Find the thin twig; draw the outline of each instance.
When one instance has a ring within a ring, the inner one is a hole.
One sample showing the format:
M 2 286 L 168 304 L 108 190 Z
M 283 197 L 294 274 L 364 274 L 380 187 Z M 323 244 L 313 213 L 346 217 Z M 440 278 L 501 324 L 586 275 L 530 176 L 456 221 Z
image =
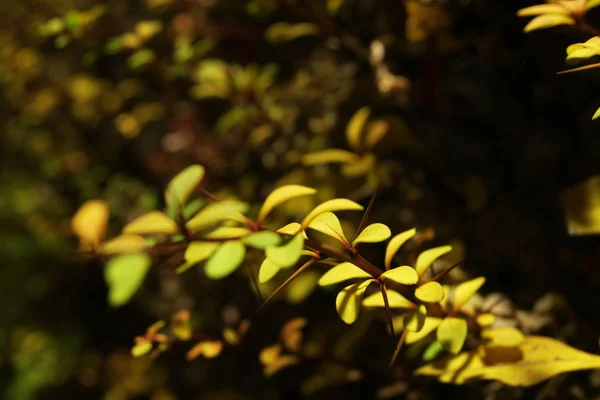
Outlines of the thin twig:
M 304 264 L 289 277 L 265 300 L 257 310 L 257 312 L 261 310 L 265 305 L 277 295 L 290 283 L 301 273 L 303 272 L 311 266 L 318 260 L 313 258 Z
M 406 338 L 408 332 L 405 328 L 399 340 L 391 360 L 388 367 L 391 368 L 393 365 L 398 356 L 401 349 Z
M 392 336 L 395 336 L 395 331 L 391 312 L 389 302 L 385 285 L 383 282 L 380 286 L 386 312 L 389 325 L 391 330 Z
M 380 189 L 382 185 L 382 182 L 380 182 L 373 193 L 367 208 L 364 213 L 359 225 L 358 229 L 356 233 L 356 238 L 360 234 L 365 227 L 368 219 L 373 207 L 375 200 Z
M 600 63 L 595 63 L 593 64 L 592 64 L 580 67 L 570 69 L 562 71 L 560 71 L 555 74 L 560 75 L 571 73 L 600 68 Z

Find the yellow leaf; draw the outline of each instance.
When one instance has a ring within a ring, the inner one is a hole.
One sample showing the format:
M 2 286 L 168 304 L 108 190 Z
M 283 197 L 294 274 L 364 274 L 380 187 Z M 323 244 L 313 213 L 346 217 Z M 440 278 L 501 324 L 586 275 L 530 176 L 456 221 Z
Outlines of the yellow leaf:
M 563 14 L 545 14 L 536 17 L 532 20 L 525 26 L 524 31 L 526 33 L 536 30 L 548 28 L 561 25 L 574 25 L 576 22 L 571 16 Z
M 521 344 L 524 340 L 524 336 L 522 332 L 517 329 L 513 327 L 501 327 L 499 328 L 484 329 L 481 334 L 482 338 L 486 339 L 489 341 L 485 346 L 492 347 L 515 347 Z
M 495 315 L 490 313 L 485 313 L 477 316 L 476 319 L 477 324 L 482 327 L 487 327 L 492 325 L 495 323 L 496 319 Z
M 363 282 L 359 282 L 346 287 L 339 292 L 336 298 L 336 307 L 338 314 L 343 321 L 348 324 L 351 324 L 355 322 L 359 315 L 363 296 L 366 289 L 374 280 L 370 279 Z
M 600 108 L 598 108 L 595 112 L 592 118 L 592 120 L 595 120 L 599 118 L 600 116 Z
M 355 154 L 351 152 L 345 150 L 337 149 L 325 149 L 327 150 L 318 151 L 306 154 L 302 158 L 302 163 L 307 166 L 334 163 L 339 163 L 343 164 L 348 163 L 354 163 L 358 161 L 359 157 Z
M 413 285 L 417 283 L 419 278 L 416 272 L 412 267 L 408 266 L 402 266 L 389 270 L 380 275 L 380 276 L 400 284 L 407 285 Z
M 562 206 L 566 217 L 569 236 L 579 235 L 588 235 L 600 233 L 600 174 L 589 178 L 565 190 L 561 195 Z
M 160 211 L 152 211 L 142 215 L 128 224 L 123 229 L 124 234 L 134 234 L 138 235 L 151 234 L 166 234 L 170 235 L 178 232 L 178 228 L 176 223 L 164 213 Z
M 355 202 L 348 199 L 340 198 L 330 200 L 326 201 L 320 204 L 311 211 L 303 220 L 301 226 L 302 231 L 318 216 L 326 212 L 330 212 L 346 210 L 363 210 L 363 206 Z
M 83 204 L 74 215 L 71 222 L 71 228 L 74 234 L 87 246 L 86 250 L 97 247 L 105 235 L 109 214 L 109 209 L 105 202 L 100 200 L 90 200 Z
M 252 233 L 250 229 L 242 227 L 232 226 L 220 226 L 205 235 L 205 238 L 212 239 L 236 239 L 240 238 L 242 239 Z
M 276 263 L 267 257 L 260 266 L 258 278 L 260 283 L 265 283 L 272 279 L 280 270 L 282 268 Z
M 408 230 L 397 235 L 392 238 L 389 242 L 386 248 L 385 259 L 385 265 L 386 269 L 390 269 L 392 259 L 402 245 L 416 234 L 416 229 L 412 229 Z
M 327 0 L 327 11 L 331 14 L 335 14 L 342 5 L 343 5 L 344 1 L 345 0 Z
M 375 166 L 376 160 L 375 156 L 370 153 L 365 154 L 354 162 L 350 163 L 344 164 L 341 169 L 342 174 L 347 177 L 356 177 L 364 175 L 372 171 L 374 166 Z
M 280 338 L 285 347 L 289 350 L 294 353 L 299 352 L 302 339 L 303 335 L 301 329 L 307 324 L 307 320 L 304 318 L 296 318 L 287 322 L 283 327 L 280 334 Z
M 223 342 L 216 340 L 207 340 L 199 342 L 195 345 L 187 352 L 186 357 L 188 360 L 192 360 L 196 358 L 201 355 L 208 359 L 216 358 L 222 352 L 223 346 Z
M 452 302 L 452 311 L 455 313 L 461 310 L 463 307 L 481 287 L 482 287 L 486 280 L 485 277 L 479 277 L 474 279 L 464 282 L 458 285 L 454 288 Z
M 563 14 L 567 15 L 570 13 L 568 9 L 560 5 L 556 4 L 539 4 L 541 5 L 536 5 L 528 7 L 518 10 L 517 15 L 521 17 L 532 16 L 536 16 L 546 14 Z
M 345 236 L 339 220 L 336 215 L 330 212 L 326 212 L 318 216 L 309 224 L 308 228 L 315 230 L 324 234 L 332 237 L 339 241 L 343 244 L 347 244 L 348 242 Z
M 281 355 L 276 361 L 264 367 L 264 374 L 268 377 L 273 375 L 279 371 L 290 366 L 297 364 L 300 360 L 298 356 L 287 354 Z
M 301 257 L 304 244 L 304 239 L 302 235 L 297 234 L 287 243 L 281 246 L 267 248 L 265 252 L 266 256 L 274 262 L 281 268 L 285 268 L 293 266 Z
M 415 311 L 405 315 L 402 318 L 403 325 L 405 329 L 411 332 L 419 332 L 424 326 L 426 319 L 427 314 L 427 310 L 425 305 L 420 305 Z
M 416 263 L 415 269 L 420 277 L 424 276 L 423 275 L 436 259 L 446 254 L 452 250 L 452 246 L 448 245 L 429 249 L 419 254 Z
M 259 211 L 256 222 L 261 223 L 264 219 L 273 209 L 281 204 L 294 198 L 310 195 L 314 195 L 317 191 L 315 189 L 299 185 L 287 185 L 277 188 L 268 195 Z
M 438 328 L 442 321 L 442 319 L 434 317 L 426 317 L 423 326 L 421 330 L 417 332 L 413 332 L 409 331 L 407 334 L 405 341 L 406 344 L 412 344 L 420 341 L 426 337 Z
M 385 136 L 389 129 L 389 123 L 385 121 L 381 120 L 376 120 L 378 121 L 373 121 L 368 124 L 365 139 L 367 149 L 371 149 Z
M 161 320 L 156 322 L 149 327 L 147 328 L 146 333 L 150 334 L 154 334 L 157 333 L 166 326 L 166 324 L 164 320 Z
M 275 363 L 279 357 L 281 353 L 282 348 L 281 344 L 277 343 L 276 344 L 263 348 L 259 353 L 259 360 L 262 364 L 266 366 Z
M 209 258 L 219 246 L 220 243 L 212 242 L 192 241 L 188 246 L 185 252 L 184 256 L 185 262 L 197 263 L 205 260 Z
M 225 200 L 223 201 L 210 204 L 201 210 L 186 223 L 186 227 L 190 232 L 194 233 L 202 229 L 208 228 L 217 223 L 230 220 L 244 223 L 245 218 L 242 214 L 246 212 L 249 208 L 247 204 L 239 201 L 231 200 Z
M 600 6 L 600 0 L 588 0 L 586 3 L 585 7 L 586 11 L 596 7 Z
M 145 239 L 139 236 L 133 235 L 121 235 L 101 244 L 99 252 L 109 255 L 132 252 L 137 252 L 141 250 L 145 247 L 146 243 Z
M 175 176 L 169 183 L 165 191 L 165 201 L 170 215 L 176 215 L 183 211 L 185 205 L 190 196 L 202 180 L 205 174 L 205 170 L 203 166 L 199 165 L 193 165 L 186 168 Z
M 152 341 L 148 340 L 143 337 L 138 337 L 137 336 L 135 345 L 132 347 L 131 352 L 132 356 L 138 358 L 136 357 L 141 357 L 147 354 L 152 350 L 153 346 Z
M 389 307 L 396 309 L 411 309 L 415 307 L 415 304 L 410 301 L 403 296 L 399 293 L 395 291 L 387 289 L 386 292 L 388 299 Z M 377 292 L 369 296 L 363 300 L 363 306 L 368 307 L 378 307 L 382 308 L 385 307 L 383 297 L 381 292 Z
M 320 278 L 318 282 L 319 286 L 326 286 L 336 284 L 348 280 L 352 279 L 367 278 L 372 278 L 372 276 L 355 265 L 349 262 L 344 262 L 335 266 L 328 271 Z
M 371 111 L 369 107 L 362 107 L 352 116 L 346 128 L 346 139 L 350 147 L 355 151 L 359 151 L 361 146 L 361 137 L 365 124 L 368 119 L 370 115 Z
M 458 354 L 461 350 L 467 337 L 468 329 L 466 320 L 459 318 L 451 318 L 445 318 L 440 324 L 437 330 L 437 340 L 442 343 L 443 347 L 452 354 Z
M 286 234 L 291 236 L 295 235 L 302 230 L 301 225 L 301 224 L 297 222 L 292 222 L 277 230 L 278 233 Z M 303 234 L 304 239 L 309 239 L 304 231 L 302 231 L 302 236 Z
M 190 312 L 187 310 L 181 310 L 174 314 L 171 320 L 170 328 L 172 333 L 177 339 L 182 340 L 188 340 L 192 337 L 192 332 L 190 322 Z
M 377 223 L 366 226 L 356 239 L 352 242 L 352 247 L 354 247 L 359 243 L 374 243 L 381 242 L 387 240 L 391 236 L 391 232 L 389 228 L 385 225 L 381 223 Z
M 444 297 L 444 290 L 442 286 L 438 282 L 432 281 L 426 283 L 415 290 L 415 297 L 424 302 L 431 303 L 436 303 L 441 301 Z

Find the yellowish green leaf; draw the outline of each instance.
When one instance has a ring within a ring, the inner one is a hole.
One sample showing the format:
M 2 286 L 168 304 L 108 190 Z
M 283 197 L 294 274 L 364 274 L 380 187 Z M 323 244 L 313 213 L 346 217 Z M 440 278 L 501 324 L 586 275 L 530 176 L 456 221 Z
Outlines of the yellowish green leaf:
M 437 340 L 442 343 L 443 347 L 452 354 L 458 354 L 461 350 L 467 337 L 468 329 L 466 320 L 459 318 L 454 318 L 450 317 L 444 319 L 440 324 L 437 330 Z
M 286 298 L 288 302 L 292 304 L 296 304 L 300 303 L 310 296 L 316 287 L 319 279 L 319 273 L 315 271 L 306 271 L 296 277 L 288 286 L 286 290 Z
M 384 272 L 381 276 L 385 278 L 393 281 L 399 284 L 408 285 L 413 285 L 417 283 L 419 278 L 416 272 L 412 267 L 408 266 L 401 266 Z
M 494 324 L 496 320 L 496 316 L 493 314 L 489 313 L 485 313 L 477 316 L 476 319 L 477 324 L 481 327 L 488 327 Z
M 83 204 L 74 215 L 71 222 L 71 228 L 74 234 L 87 246 L 86 250 L 89 250 L 99 245 L 105 234 L 109 215 L 109 209 L 105 202 L 100 200 L 90 200 Z
M 480 277 L 464 282 L 458 285 L 454 288 L 452 300 L 452 309 L 455 313 L 461 310 L 463 307 L 483 285 L 486 281 L 485 277 Z
M 385 259 L 385 265 L 386 269 L 390 269 L 392 259 L 402 245 L 416 234 L 416 229 L 412 229 L 408 230 L 397 235 L 392 238 L 389 242 L 386 248 Z
M 599 118 L 600 116 L 600 108 L 598 108 L 595 112 L 592 118 L 592 120 L 595 120 Z
M 304 244 L 304 240 L 303 235 L 297 234 L 287 243 L 278 247 L 270 247 L 266 249 L 265 253 L 269 259 L 278 264 L 280 268 L 285 268 L 293 266 L 301 257 Z
M 268 27 L 265 32 L 265 38 L 269 41 L 275 43 L 281 43 L 289 41 L 305 36 L 317 35 L 319 32 L 318 26 L 310 23 L 297 23 L 277 22 Z
M 426 272 L 436 259 L 448 253 L 452 250 L 452 246 L 447 245 L 430 249 L 429 249 L 419 254 L 416 263 L 415 269 L 420 278 Z
M 260 231 L 251 234 L 242 238 L 242 242 L 246 245 L 258 249 L 263 250 L 269 247 L 275 246 L 279 245 L 281 241 L 281 237 L 277 233 L 270 231 Z
M 138 337 L 134 346 L 132 347 L 131 352 L 132 356 L 137 358 L 143 356 L 147 354 L 152 350 L 153 346 L 152 342 L 142 337 Z
M 431 303 L 436 303 L 441 301 L 444 297 L 444 290 L 441 284 L 435 281 L 431 281 L 426 283 L 415 290 L 415 297 L 424 302 Z
M 192 241 L 188 246 L 184 255 L 185 263 L 178 267 L 176 271 L 179 275 L 195 265 L 209 258 L 219 246 L 220 244 L 216 242 L 212 242 Z
M 347 244 L 348 242 L 345 236 L 339 220 L 336 215 L 330 212 L 326 212 L 318 216 L 309 224 L 309 228 L 317 231 L 334 238 L 339 241 L 343 244 Z
M 325 273 L 321 277 L 317 283 L 321 286 L 326 286 L 336 284 L 347 280 L 354 279 L 361 279 L 372 278 L 372 276 L 355 265 L 349 262 L 344 262 L 335 266 Z
M 363 296 L 366 289 L 373 280 L 370 279 L 363 282 L 359 282 L 346 287 L 339 292 L 336 298 L 336 307 L 338 314 L 343 321 L 348 324 L 351 324 L 355 322 L 359 315 Z
M 355 151 L 359 151 L 361 147 L 361 140 L 362 134 L 365 124 L 368 119 L 370 115 L 371 111 L 369 107 L 362 107 L 352 116 L 346 128 L 346 139 L 350 147 Z
M 99 250 L 100 253 L 110 255 L 124 253 L 138 252 L 142 250 L 146 245 L 145 239 L 139 236 L 135 235 L 129 235 L 125 234 L 114 238 L 101 244 Z
M 430 317 L 426 317 L 423 326 L 421 330 L 417 332 L 413 332 L 409 331 L 406 337 L 405 342 L 407 345 L 415 343 L 420 341 L 424 339 L 438 328 L 442 321 L 442 318 Z
M 387 289 L 386 292 L 388 299 L 389 307 L 396 309 L 411 309 L 415 307 L 415 304 L 410 301 L 403 296 L 399 293 L 393 290 Z M 363 306 L 368 307 L 378 307 L 382 308 L 386 306 L 385 305 L 382 294 L 380 291 L 369 296 L 363 300 Z
M 338 149 L 327 149 L 306 154 L 302 158 L 302 163 L 307 166 L 324 164 L 337 163 L 345 164 L 348 163 L 354 163 L 359 160 L 359 156 L 349 151 Z
M 171 320 L 170 328 L 171 332 L 177 339 L 185 341 L 190 339 L 192 335 L 192 331 L 190 321 L 191 316 L 189 310 L 180 310 L 174 314 Z
M 142 235 L 147 234 L 165 234 L 170 235 L 178 232 L 177 224 L 169 217 L 161 211 L 151 211 L 135 219 L 123 228 L 123 232 L 126 234 Z
M 268 195 L 259 211 L 256 222 L 261 223 L 265 218 L 273 209 L 281 204 L 294 198 L 310 195 L 314 195 L 317 191 L 315 189 L 299 185 L 285 185 L 274 190 Z
M 444 349 L 443 345 L 440 341 L 436 340 L 432 341 L 423 353 L 422 358 L 425 361 L 430 361 L 434 359 L 440 354 L 444 351 Z
M 224 201 L 213 203 L 205 207 L 200 211 L 186 223 L 186 228 L 193 233 L 206 228 L 223 221 L 234 221 L 243 223 L 245 220 L 243 213 L 247 212 L 249 207 L 246 203 L 234 200 L 224 200 Z
M 216 340 L 205 340 L 198 343 L 191 348 L 186 354 L 186 358 L 190 361 L 202 355 L 203 356 L 208 359 L 216 358 L 221 354 L 223 347 L 223 342 Z
M 172 179 L 165 190 L 165 200 L 169 214 L 174 216 L 182 212 L 190 196 L 202 180 L 205 174 L 205 170 L 203 166 L 199 165 L 191 165 L 183 170 Z
M 280 270 L 282 268 L 276 263 L 267 257 L 260 266 L 258 278 L 260 283 L 265 283 L 272 279 Z
M 109 289 L 108 296 L 108 301 L 111 306 L 117 307 L 126 304 L 135 293 L 141 285 L 149 269 L 151 263 L 151 259 L 147 254 L 141 253 L 130 253 L 123 254 L 111 259 L 107 264 L 105 268 L 105 280 Z
M 297 222 L 292 222 L 277 230 L 278 233 L 280 233 L 288 235 L 295 235 L 299 232 L 301 231 L 301 224 Z M 305 238 L 306 240 L 306 236 L 304 236 Z
M 237 269 L 243 262 L 245 255 L 245 247 L 241 241 L 236 240 L 232 240 L 224 243 L 219 246 L 205 264 L 205 273 L 208 278 L 213 279 L 221 279 L 227 277 Z
M 420 305 L 415 311 L 407 314 L 403 316 L 403 325 L 405 329 L 411 332 L 419 332 L 423 329 L 426 319 L 427 314 L 427 310 L 425 305 Z
M 376 160 L 375 156 L 371 153 L 365 154 L 354 162 L 345 164 L 341 167 L 341 171 L 344 176 L 349 177 L 358 177 L 367 174 L 372 171 L 376 164 Z
M 316 207 L 306 216 L 302 222 L 301 227 L 303 231 L 307 226 L 318 216 L 326 212 L 330 212 L 346 210 L 363 210 L 363 206 L 355 202 L 348 199 L 340 198 L 330 200 L 326 201 L 320 204 Z
M 391 236 L 391 232 L 389 228 L 385 225 L 381 223 L 376 223 L 366 226 L 362 231 L 354 241 L 353 240 L 352 246 L 355 247 L 359 243 L 374 243 L 381 242 L 387 240 Z
M 586 3 L 585 7 L 586 11 L 596 7 L 600 6 L 600 0 L 588 0 Z
M 232 226 L 221 226 L 206 234 L 204 238 L 213 239 L 232 239 L 245 238 L 253 232 L 249 229 L 244 227 Z
M 526 33 L 536 30 L 545 29 L 561 25 L 574 25 L 576 22 L 571 16 L 563 14 L 544 14 L 536 17 L 532 20 L 525 26 L 524 31 Z
M 522 332 L 517 329 L 513 327 L 500 327 L 498 328 L 484 329 L 481 334 L 482 338 L 487 339 L 489 343 L 486 343 L 486 346 L 491 347 L 515 347 L 521 344 L 524 340 L 524 336 Z
M 562 206 L 566 217 L 569 236 L 581 235 L 591 235 L 600 233 L 600 174 L 589 178 L 567 189 L 561 194 Z
M 547 14 L 563 14 L 567 15 L 570 13 L 568 9 L 560 5 L 556 4 L 538 4 L 540 5 L 535 5 L 518 10 L 517 15 L 521 17 L 531 16 L 535 16 Z

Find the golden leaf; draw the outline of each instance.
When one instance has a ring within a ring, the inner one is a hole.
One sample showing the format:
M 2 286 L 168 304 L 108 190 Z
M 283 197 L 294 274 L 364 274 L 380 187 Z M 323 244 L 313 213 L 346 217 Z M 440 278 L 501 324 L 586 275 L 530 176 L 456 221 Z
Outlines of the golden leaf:
M 324 202 L 320 204 L 316 207 L 306 216 L 302 222 L 301 227 L 303 231 L 307 226 L 318 216 L 326 212 L 330 212 L 346 210 L 363 210 L 364 207 L 357 203 L 348 199 L 340 198 L 336 198 Z
M 126 234 L 142 235 L 147 234 L 174 234 L 178 232 L 178 226 L 173 220 L 161 211 L 152 211 L 138 217 L 124 227 L 122 231 Z
M 361 146 L 361 138 L 362 134 L 365 124 L 369 117 L 371 112 L 369 107 L 362 107 L 352 116 L 346 128 L 346 139 L 350 147 L 355 151 L 359 151 Z
M 386 269 L 390 269 L 392 259 L 402 245 L 416 234 L 416 229 L 415 228 L 408 230 L 397 235 L 392 238 L 388 243 L 386 248 L 385 259 L 385 265 Z
M 387 289 L 386 292 L 388 298 L 389 308 L 406 309 L 411 309 L 417 306 L 399 293 L 393 290 Z M 376 293 L 374 293 L 363 300 L 363 306 L 368 307 L 385 307 L 385 305 L 381 291 Z
M 348 286 L 338 293 L 336 300 L 336 307 L 338 314 L 343 321 L 348 324 L 351 324 L 355 322 L 360 312 L 363 294 L 369 285 L 374 280 L 370 279 L 363 282 L 359 282 Z
M 524 29 L 524 32 L 527 33 L 535 30 L 544 29 L 561 25 L 574 25 L 576 22 L 571 16 L 563 14 L 545 14 L 536 17 L 527 24 Z
M 326 286 L 336 284 L 348 280 L 352 279 L 367 278 L 372 278 L 372 276 L 355 265 L 349 262 L 343 262 L 333 267 L 324 274 L 321 277 L 318 282 L 319 286 Z
M 413 285 L 417 283 L 419 278 L 416 272 L 412 267 L 408 266 L 402 266 L 389 270 L 380 275 L 380 276 L 400 284 L 407 285 Z
M 293 352 L 297 352 L 300 350 L 300 346 L 302 339 L 303 335 L 301 329 L 307 324 L 307 320 L 304 318 L 296 318 L 289 321 L 285 324 L 281 330 L 280 337 L 282 342 L 287 349 Z
M 359 157 L 355 154 L 351 152 L 345 150 L 337 149 L 328 149 L 305 154 L 302 158 L 302 163 L 307 166 L 314 165 L 337 163 L 345 164 L 346 163 L 354 163 L 358 161 Z
M 415 291 L 415 297 L 424 302 L 431 303 L 436 303 L 441 301 L 445 296 L 444 290 L 441 284 L 435 281 L 431 281 L 424 284 L 418 287 Z
M 336 215 L 330 212 L 326 212 L 318 216 L 309 224 L 308 228 L 312 229 L 334 238 L 340 242 L 345 245 L 349 243 L 345 236 L 339 220 Z
M 468 333 L 467 321 L 461 318 L 454 318 L 450 317 L 443 320 L 438 327 L 437 332 L 437 339 L 443 346 L 447 350 L 452 354 L 458 354 L 462 349 Z
M 256 222 L 261 223 L 268 214 L 276 207 L 285 202 L 294 198 L 310 195 L 314 195 L 316 193 L 315 189 L 299 185 L 285 185 L 274 190 L 268 195 L 259 211 Z
M 137 252 L 141 250 L 145 247 L 146 243 L 145 239 L 139 236 L 135 235 L 121 235 L 101 244 L 98 252 L 109 255 L 132 252 Z
M 109 215 L 109 209 L 105 202 L 100 200 L 90 200 L 83 204 L 74 215 L 71 222 L 71 228 L 73 232 L 87 247 L 86 249 L 94 248 L 98 246 L 105 234 Z
M 416 262 L 415 269 L 420 277 L 424 276 L 423 275 L 436 259 L 451 251 L 452 247 L 448 245 L 429 249 L 419 254 Z
M 206 340 L 197 343 L 187 352 L 186 357 L 188 360 L 192 360 L 196 358 L 201 355 L 208 359 L 216 358 L 222 352 L 223 346 L 223 342 L 216 340 Z
M 387 240 L 391 236 L 391 232 L 389 228 L 385 225 L 381 223 L 375 223 L 365 227 L 352 243 L 352 247 L 354 247 L 359 243 L 374 243 L 381 242 Z

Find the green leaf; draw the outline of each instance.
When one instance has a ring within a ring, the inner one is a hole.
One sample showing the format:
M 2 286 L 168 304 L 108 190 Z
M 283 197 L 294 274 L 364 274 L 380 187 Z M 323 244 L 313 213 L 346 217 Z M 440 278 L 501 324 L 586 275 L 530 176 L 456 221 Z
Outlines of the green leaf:
M 343 164 L 350 163 L 354 163 L 358 161 L 360 157 L 353 153 L 345 150 L 337 149 L 327 149 L 324 150 L 313 152 L 306 154 L 302 157 L 302 163 L 307 166 L 316 165 L 335 163 L 339 163 Z
M 205 201 L 201 198 L 197 198 L 192 200 L 185 206 L 184 210 L 183 215 L 186 221 L 190 219 L 205 206 Z
M 235 240 L 223 242 L 206 263 L 205 268 L 205 273 L 208 278 L 215 280 L 225 278 L 231 274 L 240 266 L 244 259 L 245 255 L 245 247 L 241 241 Z
M 412 267 L 408 266 L 401 266 L 396 268 L 389 270 L 380 275 L 382 277 L 391 280 L 399 284 L 406 285 L 414 285 L 418 282 L 419 278 L 416 272 Z
M 135 51 L 127 60 L 127 63 L 130 68 L 135 70 L 143 67 L 155 61 L 156 55 L 153 50 L 146 48 Z
M 527 33 L 536 30 L 545 29 L 561 25 L 574 25 L 576 22 L 571 16 L 563 14 L 545 14 L 536 17 L 528 23 L 524 29 L 524 32 Z
M 272 279 L 280 270 L 282 268 L 276 263 L 267 257 L 263 262 L 260 267 L 259 272 L 258 279 L 260 283 L 265 283 Z
M 151 259 L 146 253 L 130 253 L 120 255 L 110 260 L 105 267 L 105 280 L 109 288 L 108 297 L 108 301 L 111 306 L 116 307 L 126 304 L 139 288 L 143 282 L 151 264 Z
M 303 235 L 297 234 L 287 243 L 278 247 L 270 247 L 266 249 L 266 253 L 267 257 L 277 264 L 278 264 L 280 268 L 285 268 L 293 266 L 301 257 L 304 244 L 304 240 Z
M 339 292 L 336 298 L 336 307 L 338 314 L 343 321 L 348 324 L 351 324 L 355 322 L 359 315 L 363 296 L 366 289 L 374 280 L 370 279 L 366 281 L 353 284 L 346 287 Z
M 315 189 L 299 185 L 285 185 L 274 190 L 268 195 L 260 209 L 257 218 L 257 222 L 261 223 L 272 210 L 283 203 L 294 198 L 310 195 L 314 195 L 317 191 Z
M 452 250 L 452 247 L 448 245 L 429 249 L 419 254 L 417 258 L 415 269 L 420 277 L 424 276 L 423 275 L 436 259 L 446 254 Z
M 416 307 L 416 305 L 397 292 L 389 289 L 388 288 L 386 292 L 388 299 L 389 307 L 396 309 L 411 309 Z M 363 300 L 363 306 L 368 307 L 375 307 L 384 308 L 385 304 L 381 292 L 377 292 L 369 296 Z
M 403 322 L 404 328 L 411 332 L 419 332 L 424 326 L 427 314 L 427 310 L 425 305 L 420 305 L 415 311 L 410 313 L 403 316 Z
M 161 211 L 151 211 L 135 219 L 123 228 L 123 232 L 126 234 L 142 235 L 147 234 L 166 234 L 170 235 L 178 232 L 178 226 L 174 221 Z
M 212 242 L 192 241 L 188 246 L 184 255 L 185 263 L 177 268 L 176 272 L 180 274 L 184 272 L 193 266 L 207 259 L 212 256 L 212 255 L 219 246 L 220 243 Z
M 483 285 L 486 281 L 485 277 L 480 277 L 464 282 L 458 285 L 454 289 L 452 299 L 452 309 L 455 313 L 461 310 L 462 308 Z
M 369 117 L 371 112 L 369 107 L 362 107 L 353 115 L 348 124 L 346 128 L 346 139 L 350 147 L 355 151 L 359 151 L 361 146 L 361 138 L 362 134 L 365 124 Z
M 243 223 L 245 220 L 243 213 L 247 212 L 249 206 L 244 202 L 233 200 L 225 200 L 223 201 L 210 204 L 201 210 L 191 219 L 186 223 L 186 227 L 190 232 L 194 233 L 220 222 L 229 220 Z
M 330 212 L 326 212 L 318 216 L 309 224 L 309 228 L 317 231 L 334 238 L 343 244 L 346 245 L 348 242 L 345 236 L 339 220 L 336 215 Z
M 191 165 L 183 170 L 172 179 L 165 190 L 165 201 L 169 215 L 176 216 L 183 210 L 190 196 L 202 180 L 205 174 L 205 170 L 203 166 L 199 165 Z
M 301 226 L 303 230 L 318 216 L 326 212 L 330 212 L 346 210 L 363 210 L 363 206 L 357 203 L 347 199 L 342 198 L 338 198 L 323 202 L 316 207 L 306 216 L 302 222 Z
M 408 332 L 405 341 L 406 344 L 412 344 L 420 341 L 424 339 L 438 328 L 442 321 L 442 318 L 430 317 L 426 317 L 422 329 L 418 332 Z
M 461 350 L 467 337 L 468 329 L 466 320 L 459 318 L 450 318 L 446 318 L 442 321 L 437 330 L 437 340 L 440 341 L 444 348 L 445 349 L 452 354 L 458 354 Z
M 270 231 L 260 231 L 251 234 L 242 238 L 242 242 L 246 245 L 260 250 L 263 250 L 269 247 L 278 246 L 281 241 L 281 237 L 277 233 Z
M 440 341 L 436 340 L 429 344 L 429 345 L 423 353 L 422 357 L 423 361 L 430 361 L 434 359 L 444 350 L 444 346 L 443 345 Z
M 372 278 L 372 276 L 355 265 L 349 262 L 344 262 L 335 266 L 328 271 L 323 275 L 321 277 L 317 283 L 321 286 L 326 286 L 336 284 L 348 280 L 352 279 L 365 278 Z
M 426 283 L 415 290 L 415 297 L 424 302 L 431 303 L 435 303 L 439 302 L 443 299 L 445 294 L 442 285 L 435 281 L 431 281 Z
M 352 243 L 352 247 L 355 247 L 359 243 L 374 243 L 381 242 L 387 240 L 391 236 L 391 232 L 389 228 L 385 225 L 381 223 L 376 223 L 367 226 Z
M 408 230 L 397 235 L 392 238 L 389 242 L 386 248 L 385 259 L 385 264 L 386 270 L 390 268 L 392 260 L 394 256 L 402 245 L 416 234 L 416 229 L 414 228 L 409 230 Z

